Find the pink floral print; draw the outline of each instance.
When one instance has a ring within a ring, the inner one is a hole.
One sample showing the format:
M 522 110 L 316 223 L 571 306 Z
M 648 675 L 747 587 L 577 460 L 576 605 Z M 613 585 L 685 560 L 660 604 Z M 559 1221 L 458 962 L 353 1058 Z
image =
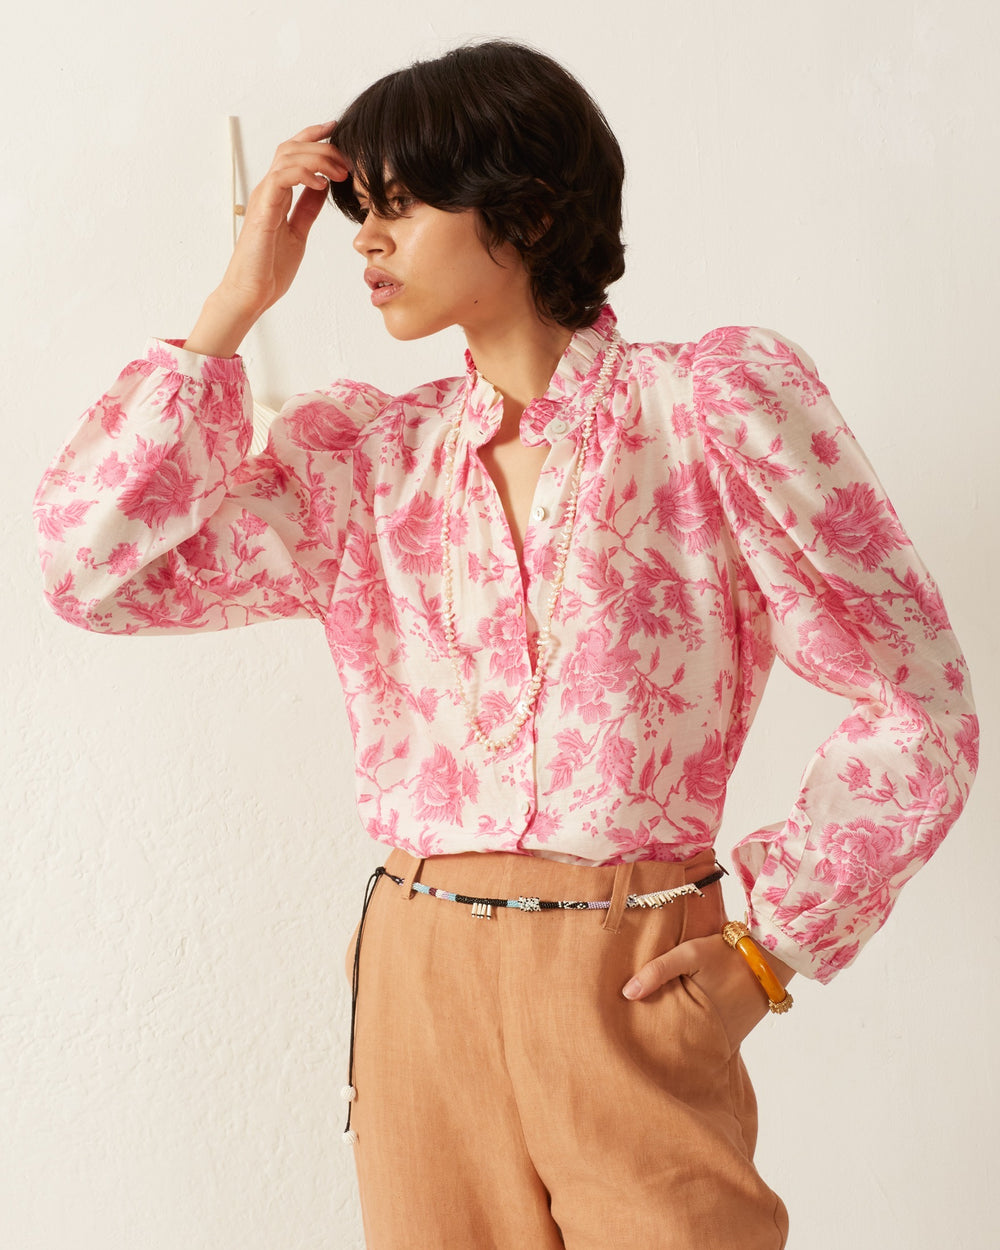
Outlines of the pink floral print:
M 500 399 L 467 354 L 465 375 L 429 384 L 396 399 L 347 380 L 287 403 L 262 454 L 248 459 L 251 403 L 240 361 L 200 357 L 155 340 L 92 408 L 45 476 L 35 501 L 48 600 L 67 622 L 109 634 L 214 629 L 297 615 L 321 620 L 344 690 L 353 734 L 358 808 L 371 837 L 422 855 L 478 850 L 554 854 L 586 864 L 645 858 L 684 859 L 711 845 L 721 820 L 728 779 L 750 728 L 773 658 L 852 702 L 839 729 L 813 754 L 786 819 L 746 835 L 734 852 L 756 938 L 803 973 L 829 981 L 884 921 L 904 883 L 934 851 L 963 806 L 977 762 L 978 735 L 966 667 L 936 589 L 809 358 L 785 337 L 755 327 L 721 327 L 694 343 L 623 344 L 607 307 L 594 327 L 576 332 L 544 395 L 524 411 L 522 440 L 548 449 L 519 565 L 499 498 L 478 454 L 501 419 Z M 441 536 L 445 437 L 459 420 L 452 522 L 459 656 L 468 697 L 483 727 L 502 736 L 532 672 L 584 418 L 606 353 L 614 353 L 613 385 L 592 437 L 554 633 L 558 647 L 534 713 L 506 751 L 486 753 L 469 733 L 442 627 Z
M 815 529 L 831 554 L 841 556 L 849 562 L 870 571 L 878 569 L 895 548 L 904 546 L 909 542 L 887 501 L 878 498 L 872 486 L 866 483 L 854 483 L 846 488 L 834 488 L 832 496 L 826 499 L 824 508 L 811 519 Z

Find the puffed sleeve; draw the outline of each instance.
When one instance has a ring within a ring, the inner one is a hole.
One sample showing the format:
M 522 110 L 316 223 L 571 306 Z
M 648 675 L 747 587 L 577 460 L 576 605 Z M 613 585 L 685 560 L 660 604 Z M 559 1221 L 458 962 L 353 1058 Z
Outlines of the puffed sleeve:
M 252 435 L 252 403 L 241 360 L 199 356 L 170 341 L 151 340 L 143 357 L 128 364 L 109 391 L 89 409 L 42 479 L 34 501 L 46 595 L 54 611 L 70 623 L 99 632 L 128 634 L 223 628 L 274 618 L 324 615 L 340 558 L 351 500 L 354 451 L 360 431 L 387 399 L 375 389 L 348 382 L 290 400 L 272 426 L 267 446 L 259 456 L 246 458 Z
M 763 946 L 804 974 L 825 982 L 850 963 L 886 919 L 902 886 L 933 853 L 965 804 L 977 763 L 978 730 L 965 663 L 935 584 L 924 568 L 878 480 L 808 358 L 797 345 L 767 330 L 728 326 L 699 341 L 692 362 L 693 400 L 708 469 L 745 568 L 759 605 L 754 631 L 767 654 L 772 647 L 791 669 L 818 686 L 852 700 L 850 713 L 807 763 L 798 795 L 786 820 L 752 832 L 737 844 L 733 857 L 748 897 L 750 930 Z

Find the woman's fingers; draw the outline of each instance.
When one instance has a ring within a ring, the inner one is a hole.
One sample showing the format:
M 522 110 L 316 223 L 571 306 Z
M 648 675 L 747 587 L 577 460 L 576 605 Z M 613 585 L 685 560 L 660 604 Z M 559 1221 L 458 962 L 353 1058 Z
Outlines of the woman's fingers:
M 324 180 L 320 188 L 304 187 L 288 216 L 288 226 L 291 234 L 303 237 L 307 235 L 312 225 L 320 213 L 326 201 L 327 184 Z
M 697 969 L 692 960 L 691 944 L 685 942 L 645 964 L 623 988 L 623 995 L 627 998 L 635 1000 L 645 998 L 663 985 L 681 975 L 690 975 Z
M 320 211 L 331 181 L 342 181 L 351 176 L 347 162 L 335 147 L 316 138 L 332 132 L 333 123 L 305 128 L 297 136 L 280 144 L 268 172 L 250 195 L 242 235 L 247 235 L 243 252 L 248 250 L 254 229 L 264 230 L 270 237 L 286 228 L 295 240 L 303 242 Z M 293 209 L 294 191 L 301 186 L 303 191 Z M 274 258 L 280 269 L 282 258 L 279 251 Z
M 332 181 L 343 181 L 351 176 L 350 164 L 336 146 L 328 141 L 335 131 L 336 121 L 304 128 L 290 139 L 279 145 L 271 170 L 287 160 L 294 165 L 304 165 L 316 172 L 322 172 Z
M 309 125 L 291 137 L 293 141 L 312 142 L 318 141 L 331 136 L 336 126 L 336 121 L 330 121 L 325 123 Z
M 310 187 L 319 190 L 327 190 L 330 181 L 345 181 L 350 175 L 346 162 L 339 152 L 328 144 L 294 145 L 280 146 L 269 170 L 251 196 L 271 203 L 298 185 Z

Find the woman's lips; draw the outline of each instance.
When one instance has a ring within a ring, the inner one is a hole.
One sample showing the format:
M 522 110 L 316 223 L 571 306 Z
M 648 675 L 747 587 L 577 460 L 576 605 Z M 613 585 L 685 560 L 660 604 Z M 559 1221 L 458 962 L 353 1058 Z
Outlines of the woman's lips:
M 393 275 L 376 267 L 368 267 L 365 272 L 364 277 L 366 282 L 372 290 L 371 302 L 376 306 L 380 306 L 395 296 L 403 286 Z
M 381 306 L 394 297 L 402 288 L 402 284 L 398 283 L 387 283 L 389 284 L 377 286 L 372 292 L 371 301 L 374 306 Z

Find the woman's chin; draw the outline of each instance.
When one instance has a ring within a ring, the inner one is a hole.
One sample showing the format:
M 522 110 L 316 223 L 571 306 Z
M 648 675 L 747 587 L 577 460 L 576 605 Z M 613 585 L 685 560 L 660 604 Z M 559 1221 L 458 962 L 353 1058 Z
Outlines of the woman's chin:
M 404 311 L 387 307 L 381 310 L 385 327 L 391 337 L 399 341 L 411 341 L 430 336 L 443 328 L 446 323 L 426 318 L 409 315 Z

